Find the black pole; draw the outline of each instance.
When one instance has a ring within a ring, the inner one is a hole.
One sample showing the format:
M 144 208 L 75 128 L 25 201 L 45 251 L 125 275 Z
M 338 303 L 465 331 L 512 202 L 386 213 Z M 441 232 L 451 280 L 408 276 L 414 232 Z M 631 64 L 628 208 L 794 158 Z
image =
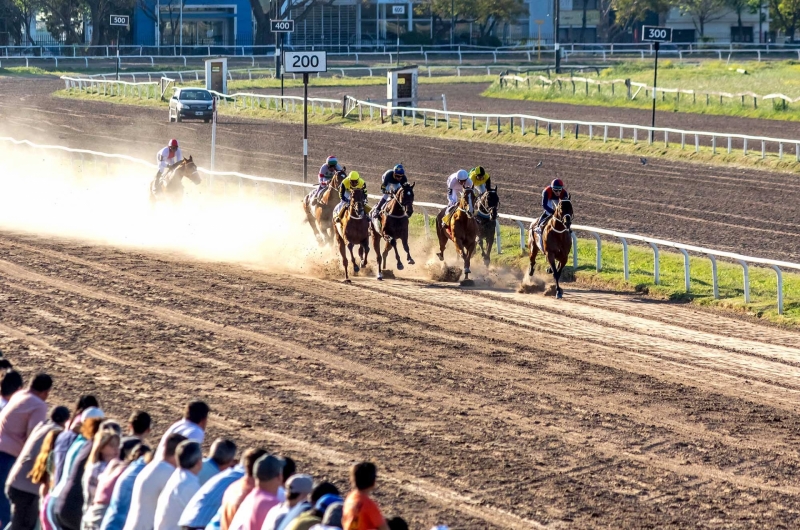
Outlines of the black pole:
M 284 77 L 282 61 L 283 55 L 284 34 L 280 32 L 280 50 L 281 56 L 279 60 L 280 68 L 281 92 L 281 96 L 284 97 Z M 281 100 L 282 104 L 283 107 L 283 100 Z
M 560 5 L 560 0 L 554 0 L 554 37 L 555 59 L 555 68 L 556 74 L 560 74 L 561 58 L 560 48 L 559 43 L 559 27 Z
M 400 46 L 399 39 L 400 30 L 399 21 L 399 16 L 396 16 L 397 45 L 397 49 L 396 51 L 397 53 L 396 64 L 399 68 L 399 44 Z
M 119 28 L 117 32 L 116 53 L 116 80 L 119 81 L 119 72 L 120 60 L 119 45 L 120 31 Z
M 304 92 L 304 114 L 303 137 L 303 183 L 307 183 L 308 157 L 308 141 L 307 139 L 308 123 L 307 119 L 308 113 L 307 103 L 308 99 L 308 88 L 309 76 L 308 72 L 303 74 Z
M 654 81 L 652 95 L 653 99 L 652 108 L 652 112 L 651 127 L 655 128 L 656 102 L 657 73 L 658 61 L 658 54 L 660 46 L 659 42 L 654 42 L 655 53 L 654 76 Z M 654 140 L 654 132 L 655 131 L 651 130 L 650 141 L 653 142 Z

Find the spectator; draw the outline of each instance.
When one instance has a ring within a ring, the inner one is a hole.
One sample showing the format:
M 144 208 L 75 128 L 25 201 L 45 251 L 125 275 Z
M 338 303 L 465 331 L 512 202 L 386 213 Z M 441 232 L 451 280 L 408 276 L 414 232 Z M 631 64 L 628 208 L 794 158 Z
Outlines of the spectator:
M 84 444 L 77 453 L 69 473 L 65 474 L 66 478 L 65 485 L 59 496 L 55 506 L 56 521 L 62 530 L 80 530 L 84 504 L 85 505 L 84 486 L 95 488 L 97 475 L 91 475 L 92 467 L 90 461 L 96 441 L 107 440 L 108 431 L 112 431 L 117 438 L 117 452 L 118 450 L 118 440 L 121 433 L 121 426 L 113 420 L 104 420 L 100 425 L 99 431 Z M 90 475 L 85 478 L 87 469 Z
M 11 396 L 23 387 L 23 380 L 21 375 L 19 372 L 12 370 L 7 370 L 3 376 L 2 381 L 0 381 L 0 410 L 6 406 Z
M 183 511 L 193 496 L 200 488 L 200 483 L 197 476 L 203 466 L 202 448 L 199 443 L 188 440 L 179 445 L 176 451 L 179 467 L 172 475 L 165 486 L 158 499 L 154 522 L 154 530 L 179 530 L 178 524 Z
M 312 526 L 310 530 L 342 530 L 342 523 L 343 503 L 339 502 L 336 502 L 328 506 L 322 519 L 322 523 Z
M 44 505 L 42 519 L 47 521 L 42 525 L 57 528 L 56 513 L 60 497 L 66 490 L 67 482 L 72 472 L 79 453 L 88 442 L 95 436 L 104 420 L 103 411 L 94 407 L 90 407 L 81 414 L 82 419 L 80 433 L 69 448 L 63 462 L 60 479 L 56 480 L 47 501 Z
M 283 469 L 285 462 L 276 456 L 270 455 L 263 455 L 255 464 L 253 473 L 256 481 L 255 487 L 242 502 L 230 526 L 234 530 L 261 530 L 266 516 L 270 509 L 280 503 L 278 492 L 283 482 Z
M 351 484 L 353 488 L 348 495 L 344 504 L 343 517 L 343 528 L 350 530 L 388 530 L 388 526 L 378 506 L 370 496 L 375 486 L 377 475 L 377 468 L 373 463 L 363 462 L 353 466 L 351 470 Z
M 286 482 L 286 500 L 274 507 L 269 511 L 262 527 L 262 530 L 276 530 L 288 512 L 300 503 L 306 502 L 313 489 L 313 479 L 310 475 L 298 474 L 293 474 Z M 284 466 L 285 471 L 287 466 Z
M 15 394 L 0 413 L 0 485 L 5 485 L 12 467 L 20 454 L 27 439 L 36 426 L 47 419 L 47 406 L 46 402 L 53 383 L 51 377 L 46 374 L 39 374 L 32 380 L 28 389 Z M 10 521 L 10 506 L 4 487 L 0 491 L 0 527 L 5 527 Z
M 178 445 L 187 438 L 180 434 L 174 433 L 167 436 L 160 458 L 154 460 L 143 469 L 136 479 L 133 488 L 128 516 L 123 528 L 125 530 L 153 530 L 155 514 L 158 499 L 164 487 L 175 470 L 177 463 L 175 453 Z
M 69 418 L 69 411 L 66 407 L 58 406 L 52 410 L 49 420 L 38 425 L 29 436 L 9 474 L 5 487 L 12 506 L 10 530 L 35 530 L 38 516 L 39 494 L 39 482 L 32 481 L 30 477 L 37 459 L 42 449 L 47 435 L 53 432 L 60 433 Z M 54 436 L 50 436 L 50 442 L 45 450 L 48 455 L 52 449 Z M 43 473 L 46 465 L 42 464 Z
M 209 458 L 204 459 L 202 468 L 197 478 L 202 486 L 211 478 L 218 473 L 232 467 L 235 463 L 235 459 L 237 448 L 236 444 L 232 441 L 227 439 L 216 439 L 211 447 Z
M 116 483 L 121 475 L 130 463 L 138 459 L 144 452 L 150 449 L 140 443 L 129 452 L 127 460 L 116 459 L 110 462 L 103 472 L 99 476 L 95 494 L 90 506 L 84 513 L 82 521 L 82 529 L 87 530 L 99 530 L 110 503 L 112 494 Z
M 79 398 L 72 415 L 72 419 L 63 433 L 58 437 L 54 451 L 54 472 L 52 480 L 55 484 L 60 480 L 64 461 L 69 448 L 81 432 L 81 426 L 83 419 L 83 412 L 91 408 L 99 410 L 99 404 L 96 398 L 91 395 L 84 395 Z
M 141 444 L 133 450 L 129 456 L 138 455 L 136 459 L 131 462 L 119 477 L 114 486 L 101 526 L 101 530 L 122 530 L 129 512 L 134 485 L 137 478 L 142 471 L 152 460 L 152 451 L 148 446 Z
M 45 505 L 50 491 L 55 483 L 53 473 L 53 452 L 57 438 L 62 431 L 59 429 L 54 429 L 45 436 L 42 446 L 31 471 L 28 476 L 33 484 L 37 486 L 39 495 L 42 499 L 40 505 Z
M 203 529 L 212 522 L 216 515 L 220 512 L 225 492 L 230 486 L 245 477 L 245 470 L 250 469 L 251 476 L 255 461 L 263 455 L 265 451 L 251 448 L 245 451 L 238 465 L 216 475 L 203 485 L 191 500 L 184 511 L 178 525 L 185 530 L 192 530 Z
M 343 499 L 337 494 L 330 493 L 324 495 L 317 500 L 313 508 L 301 514 L 292 521 L 285 530 L 310 530 L 311 527 L 321 523 L 328 507 L 336 503 L 341 503 Z
M 184 413 L 184 418 L 176 422 L 168 428 L 162 437 L 157 451 L 156 458 L 160 458 L 163 453 L 163 447 L 168 436 L 174 433 L 182 435 L 189 440 L 203 444 L 210 408 L 206 403 L 201 401 L 190 402 Z
M 132 449 L 143 442 L 151 430 L 151 416 L 146 412 L 140 411 L 132 414 L 129 419 L 128 434 L 122 438 L 121 442 L 120 460 L 124 461 L 128 460 L 127 456 Z
M 289 511 L 278 526 L 276 530 L 286 530 L 296 518 L 306 512 L 312 510 L 316 503 L 325 495 L 332 494 L 336 496 L 340 496 L 340 492 L 336 486 L 329 482 L 323 482 L 314 487 L 311 493 L 310 502 L 303 502 L 299 503 Z
M 95 496 L 101 475 L 109 468 L 113 471 L 121 466 L 122 462 L 119 457 L 121 444 L 119 432 L 111 428 L 104 427 L 95 435 L 90 455 L 82 479 L 82 487 L 84 498 L 83 516 L 81 524 L 81 530 L 96 530 L 101 523 L 103 513 L 98 513 L 95 509 L 91 514 L 87 514 L 94 503 Z
M 245 475 L 241 479 L 230 486 L 223 496 L 220 518 L 220 530 L 228 530 L 228 529 L 239 507 L 246 496 L 252 491 L 255 486 L 254 470 L 255 462 L 268 453 L 262 449 L 256 449 L 249 455 L 249 459 L 245 457 Z

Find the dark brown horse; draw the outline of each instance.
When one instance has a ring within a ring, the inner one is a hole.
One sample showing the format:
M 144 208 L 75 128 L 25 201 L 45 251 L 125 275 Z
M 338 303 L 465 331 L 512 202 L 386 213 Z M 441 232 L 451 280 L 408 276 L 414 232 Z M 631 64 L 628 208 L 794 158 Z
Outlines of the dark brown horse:
M 202 181 L 198 173 L 198 169 L 191 156 L 187 159 L 184 159 L 169 167 L 159 179 L 151 181 L 150 188 L 150 197 L 151 203 L 159 202 L 163 200 L 167 200 L 174 204 L 178 204 L 182 201 L 184 190 L 182 182 L 183 178 L 187 178 L 197 185 Z
M 536 257 L 540 250 L 545 254 L 549 267 L 548 272 L 552 272 L 556 285 L 556 298 L 560 299 L 564 295 L 559 283 L 561 274 L 567 263 L 569 254 L 572 247 L 572 238 L 570 232 L 573 214 L 572 202 L 568 199 L 564 199 L 559 202 L 555 209 L 554 215 L 547 221 L 542 229 L 541 238 L 541 250 L 537 241 L 537 235 L 532 224 L 529 233 L 529 255 L 530 263 L 528 274 L 533 277 Z
M 359 244 L 360 268 L 366 267 L 369 248 L 369 227 L 370 221 L 365 208 L 366 196 L 363 189 L 355 189 L 350 192 L 350 201 L 347 207 L 340 215 L 340 222 L 333 228 L 334 236 L 340 252 L 345 273 L 345 281 L 350 283 L 348 268 L 347 250 L 349 250 L 351 260 L 353 264 L 354 274 L 358 273 L 360 269 L 353 254 L 353 246 Z
M 494 244 L 496 232 L 498 210 L 500 202 L 497 192 L 497 185 L 493 189 L 489 189 L 481 195 L 477 202 L 476 209 L 476 220 L 478 224 L 478 241 L 485 266 L 489 267 L 491 252 Z M 484 249 L 484 242 L 487 244 Z
M 452 240 L 456 251 L 463 260 L 464 274 L 464 280 L 469 282 L 470 266 L 470 261 L 476 247 L 477 240 L 478 226 L 474 216 L 475 212 L 474 204 L 475 200 L 473 188 L 465 188 L 460 194 L 457 208 L 451 217 L 447 227 L 442 227 L 442 220 L 444 216 L 445 210 L 440 211 L 437 216 L 436 227 L 440 248 L 440 252 L 436 254 L 440 261 L 444 261 L 444 251 L 448 240 Z
M 315 237 L 321 245 L 327 243 L 333 243 L 334 239 L 332 220 L 333 211 L 337 203 L 339 186 L 347 174 L 343 171 L 339 171 L 334 176 L 329 183 L 326 189 L 322 193 L 315 206 L 311 206 L 311 199 L 314 192 L 310 193 L 303 198 L 302 205 L 308 222 L 313 230 Z
M 377 257 L 378 268 L 377 279 L 383 280 L 383 265 L 387 263 L 387 257 L 390 247 L 394 249 L 398 270 L 403 270 L 404 266 L 401 260 L 397 246 L 397 241 L 400 240 L 407 255 L 407 261 L 411 266 L 415 263 L 410 254 L 408 239 L 408 233 L 409 219 L 413 213 L 414 189 L 415 184 L 405 184 L 394 192 L 393 196 L 386 204 L 382 212 L 370 225 L 370 231 L 372 238 L 372 245 Z M 381 240 L 385 240 L 383 251 L 381 253 Z M 380 232 L 375 225 L 376 221 L 380 223 Z

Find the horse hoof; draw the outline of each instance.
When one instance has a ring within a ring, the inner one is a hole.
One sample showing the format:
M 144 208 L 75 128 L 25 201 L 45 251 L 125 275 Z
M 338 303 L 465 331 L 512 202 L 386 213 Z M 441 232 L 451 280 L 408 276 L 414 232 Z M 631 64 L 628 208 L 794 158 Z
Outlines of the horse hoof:
M 351 284 L 352 283 L 350 279 L 348 278 L 343 281 L 343 283 L 347 284 Z
M 410 257 L 409 256 L 408 261 L 407 259 L 409 265 L 415 265 L 415 261 Z
M 556 292 L 556 299 L 562 299 L 563 297 L 563 290 L 560 288 L 558 288 Z
M 528 270 L 528 276 L 533 277 L 534 273 L 534 267 L 532 266 L 530 266 Z
M 490 260 L 489 259 L 485 259 L 484 262 L 485 267 L 487 267 L 488 268 L 490 264 Z
M 403 270 L 404 268 L 404 264 L 403 266 L 402 262 L 398 261 L 397 264 L 397 269 L 399 270 Z
M 377 280 L 382 282 L 383 278 L 382 274 L 378 274 L 377 276 Z
M 360 270 L 359 266 L 354 264 L 353 267 L 355 275 L 356 274 L 360 271 Z
M 437 258 L 441 261 L 444 261 L 443 252 L 442 254 L 441 252 L 436 254 Z
M 466 279 L 466 275 L 470 274 L 471 272 L 472 271 L 468 268 L 465 268 L 464 271 L 465 275 L 465 279 Z

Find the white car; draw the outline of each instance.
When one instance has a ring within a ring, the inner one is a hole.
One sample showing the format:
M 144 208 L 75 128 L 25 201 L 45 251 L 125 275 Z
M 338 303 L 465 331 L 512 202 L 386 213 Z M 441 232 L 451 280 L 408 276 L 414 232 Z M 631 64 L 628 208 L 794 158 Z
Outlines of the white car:
M 213 116 L 213 96 L 208 90 L 201 88 L 176 88 L 169 102 L 169 121 L 181 122 L 185 119 L 203 119 L 206 123 L 210 122 Z

